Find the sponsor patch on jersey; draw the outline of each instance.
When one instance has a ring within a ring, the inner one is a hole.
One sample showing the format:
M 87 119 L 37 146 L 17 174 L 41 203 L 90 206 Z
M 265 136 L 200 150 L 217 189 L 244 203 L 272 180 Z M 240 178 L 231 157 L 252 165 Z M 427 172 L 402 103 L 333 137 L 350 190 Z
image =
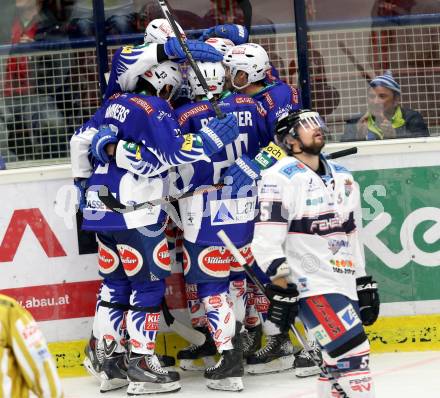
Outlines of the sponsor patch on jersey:
M 160 268 L 166 271 L 170 271 L 171 269 L 171 259 L 170 254 L 168 248 L 168 244 L 166 239 L 165 237 L 162 241 L 157 244 L 153 251 L 153 260 L 156 265 Z
M 328 344 L 332 341 L 330 337 L 325 329 L 322 325 L 318 325 L 315 327 L 310 329 L 311 334 L 314 336 L 318 343 L 322 346 L 324 346 Z
M 235 102 L 238 104 L 253 104 L 255 103 L 254 99 L 250 98 L 251 97 L 242 96 L 239 96 L 235 97 Z
M 342 323 L 346 329 L 347 330 L 349 330 L 355 326 L 362 323 L 354 308 L 351 303 L 346 306 L 346 307 L 341 310 L 337 312 L 337 314 Z
M 275 103 L 272 98 L 268 92 L 264 93 L 263 92 L 263 97 L 264 97 L 270 110 L 274 108 L 275 107 Z
M 260 295 L 256 295 L 255 298 L 255 307 L 258 312 L 263 313 L 267 312 L 269 307 L 269 303 L 268 299 L 264 296 Z
M 160 313 L 147 313 L 145 318 L 144 329 L 146 331 L 158 331 L 159 329 Z
M 271 157 L 272 158 L 276 159 L 277 161 L 285 157 L 286 155 L 284 151 L 277 145 L 275 143 L 271 142 L 269 145 L 263 148 L 262 149 L 260 153 L 265 153 Z
M 292 178 L 295 174 L 299 173 L 303 173 L 307 171 L 306 167 L 303 164 L 299 163 L 294 163 L 286 166 L 279 170 L 280 173 L 288 177 L 288 178 Z
M 116 93 L 112 95 L 109 97 L 109 100 L 114 100 L 118 98 L 123 94 L 121 93 Z
M 328 248 L 334 256 L 341 248 L 346 248 L 349 246 L 349 242 L 347 240 L 341 239 L 329 239 L 328 242 Z
M 289 85 L 292 94 L 291 101 L 294 104 L 299 104 L 299 94 L 298 89 L 294 87 L 291 85 Z
M 232 260 L 232 256 L 229 251 L 222 247 L 210 246 L 201 251 L 198 257 L 198 263 L 201 271 L 211 276 L 221 278 L 229 276 L 230 272 L 230 265 Z
M 108 274 L 116 270 L 119 264 L 119 258 L 117 254 L 110 248 L 106 246 L 100 241 L 98 239 L 98 265 L 100 273 Z
M 121 54 L 128 54 L 132 53 L 133 49 L 133 46 L 131 45 L 127 46 L 124 46 L 121 51 Z
M 142 256 L 139 251 L 132 247 L 124 244 L 118 244 L 117 247 L 122 264 L 125 271 L 126 275 L 130 277 L 136 275 L 141 269 L 143 265 L 143 260 Z
M 178 118 L 178 122 L 181 127 L 189 118 L 206 111 L 210 108 L 207 104 L 202 104 L 194 107 L 185 112 Z
M 140 108 L 144 110 L 147 115 L 149 115 L 153 113 L 154 111 L 154 109 L 151 104 L 144 99 L 143 99 L 139 97 L 131 97 L 129 100 L 135 104 Z
M 193 144 L 194 138 L 193 134 L 186 134 L 183 136 L 184 140 L 184 141 L 181 147 L 181 150 L 186 151 L 191 151 L 193 147 Z
M 239 249 L 240 254 L 243 256 L 248 264 L 252 264 L 254 261 L 254 257 L 252 253 L 250 245 L 246 245 Z M 232 260 L 230 265 L 231 267 L 231 271 L 234 272 L 240 272 L 244 271 L 244 269 L 240 264 L 235 258 L 236 257 L 232 256 Z
M 211 225 L 215 226 L 219 225 L 223 225 L 245 223 L 254 219 L 255 213 L 256 197 L 249 197 L 251 198 L 246 198 L 222 200 L 212 201 L 210 204 L 210 209 Z
M 298 278 L 298 289 L 300 293 L 304 293 L 308 291 L 309 291 L 308 285 L 308 281 L 306 277 L 302 277 Z
M 221 307 L 222 305 L 222 300 L 220 295 L 216 295 L 214 296 L 210 296 L 208 300 L 209 305 L 216 309 Z
M 193 314 L 197 312 L 198 312 L 201 307 L 200 303 L 198 303 L 196 304 L 192 306 L 191 305 L 190 312 Z
M 183 246 L 182 255 L 182 263 L 184 275 L 187 275 L 190 270 L 191 266 L 191 260 L 188 252 L 186 248 L 184 247 Z

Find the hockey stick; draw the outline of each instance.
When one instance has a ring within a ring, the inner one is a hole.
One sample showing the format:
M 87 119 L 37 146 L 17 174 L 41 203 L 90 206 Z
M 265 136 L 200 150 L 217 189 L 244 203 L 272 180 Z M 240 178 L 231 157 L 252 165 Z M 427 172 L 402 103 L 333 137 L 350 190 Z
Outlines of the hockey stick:
M 265 289 L 252 268 L 248 264 L 245 258 L 241 254 L 237 248 L 223 230 L 220 230 L 217 234 L 227 248 L 243 268 L 246 274 L 251 280 L 260 290 L 264 296 Z M 298 331 L 294 325 L 291 325 L 291 330 L 308 353 L 315 365 L 319 367 L 321 371 L 329 380 L 332 384 L 334 389 L 338 392 L 340 398 L 349 398 L 336 379 L 329 374 L 326 368 L 316 356 L 313 350 L 308 343 Z
M 352 147 L 350 148 L 349 148 L 334 152 L 329 154 L 325 156 L 326 158 L 327 159 L 331 159 L 329 160 L 336 159 L 342 157 L 344 157 L 350 155 L 355 154 L 358 152 L 358 148 L 356 147 Z
M 224 116 L 218 105 L 216 100 L 213 95 L 210 91 L 206 81 L 198 66 L 193 57 L 187 45 L 187 39 L 185 34 L 181 27 L 177 25 L 176 21 L 170 12 L 165 0 L 157 0 L 160 6 L 164 15 L 170 24 L 176 37 L 180 44 L 187 57 L 187 58 L 197 77 L 207 98 L 211 104 L 216 114 L 217 118 L 222 119 Z
M 199 346 L 203 345 L 205 343 L 206 337 L 204 334 L 176 320 L 174 316 L 172 315 L 164 297 L 161 307 L 165 322 L 170 328 L 182 337 L 186 339 L 190 343 Z
M 162 198 L 131 205 L 125 205 L 115 198 L 107 186 L 101 185 L 98 191 L 98 197 L 103 202 L 106 207 L 115 212 L 122 214 L 144 209 L 148 209 L 154 206 L 169 203 L 180 199 L 184 199 L 196 195 L 215 191 L 224 187 L 224 184 L 214 184 L 214 185 L 192 191 L 187 192 L 180 196 L 181 197 L 166 196 Z M 334 152 L 325 156 L 328 159 L 334 159 L 357 153 L 357 147 L 350 148 Z
M 102 185 L 99 187 L 98 194 L 99 199 L 103 202 L 105 206 L 111 210 L 122 214 L 144 209 L 148 209 L 154 206 L 165 204 L 181 199 L 185 199 L 194 195 L 202 194 L 218 190 L 224 186 L 223 184 L 216 184 L 203 188 L 197 189 L 193 191 L 189 191 L 178 197 L 168 196 L 161 198 L 136 204 L 130 205 L 125 205 L 123 204 L 115 198 L 106 185 Z

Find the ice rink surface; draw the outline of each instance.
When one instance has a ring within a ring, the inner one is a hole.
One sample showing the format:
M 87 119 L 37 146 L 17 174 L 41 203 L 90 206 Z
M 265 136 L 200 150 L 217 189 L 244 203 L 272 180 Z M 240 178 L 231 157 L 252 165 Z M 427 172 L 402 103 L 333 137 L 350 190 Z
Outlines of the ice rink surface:
M 371 367 L 375 383 L 376 393 L 376 398 L 440 398 L 440 351 L 432 352 L 391 353 L 371 355 Z M 215 398 L 232 397 L 236 394 L 241 398 L 253 398 L 257 397 L 272 398 L 296 398 L 315 397 L 315 387 L 316 381 L 314 377 L 303 379 L 297 379 L 292 371 L 262 376 L 255 376 L 245 375 L 244 380 L 245 388 L 241 393 L 214 391 L 207 389 L 201 373 L 180 371 L 182 389 L 178 393 L 154 395 L 156 397 L 172 396 L 176 398 L 184 398 L 211 397 Z M 107 398 L 126 397 L 125 389 L 100 394 L 97 382 L 91 377 L 62 379 L 65 390 L 65 398 L 90 398 L 98 397 Z

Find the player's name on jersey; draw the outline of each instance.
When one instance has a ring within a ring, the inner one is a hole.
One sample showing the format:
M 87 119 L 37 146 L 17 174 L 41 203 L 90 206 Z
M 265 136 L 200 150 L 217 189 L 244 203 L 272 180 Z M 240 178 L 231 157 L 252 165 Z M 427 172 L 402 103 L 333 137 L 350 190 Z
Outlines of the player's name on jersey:
M 249 111 L 235 111 L 231 113 L 233 113 L 237 119 L 238 125 L 240 127 L 249 126 L 253 126 L 252 113 Z M 205 118 L 201 119 L 201 122 L 202 126 L 206 126 L 208 123 L 213 117 L 208 117 L 210 118 Z

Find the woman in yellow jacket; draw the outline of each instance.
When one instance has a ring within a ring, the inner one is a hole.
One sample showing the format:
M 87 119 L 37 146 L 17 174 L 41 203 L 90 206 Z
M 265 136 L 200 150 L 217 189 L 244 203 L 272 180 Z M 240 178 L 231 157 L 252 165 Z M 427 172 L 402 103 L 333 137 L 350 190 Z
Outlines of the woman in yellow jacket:
M 52 398 L 63 397 L 61 383 L 57 372 L 55 363 L 49 351 L 45 340 L 41 331 L 30 313 L 22 307 L 14 299 L 0 294 L 0 398 L 28 398 L 31 390 L 37 397 Z

